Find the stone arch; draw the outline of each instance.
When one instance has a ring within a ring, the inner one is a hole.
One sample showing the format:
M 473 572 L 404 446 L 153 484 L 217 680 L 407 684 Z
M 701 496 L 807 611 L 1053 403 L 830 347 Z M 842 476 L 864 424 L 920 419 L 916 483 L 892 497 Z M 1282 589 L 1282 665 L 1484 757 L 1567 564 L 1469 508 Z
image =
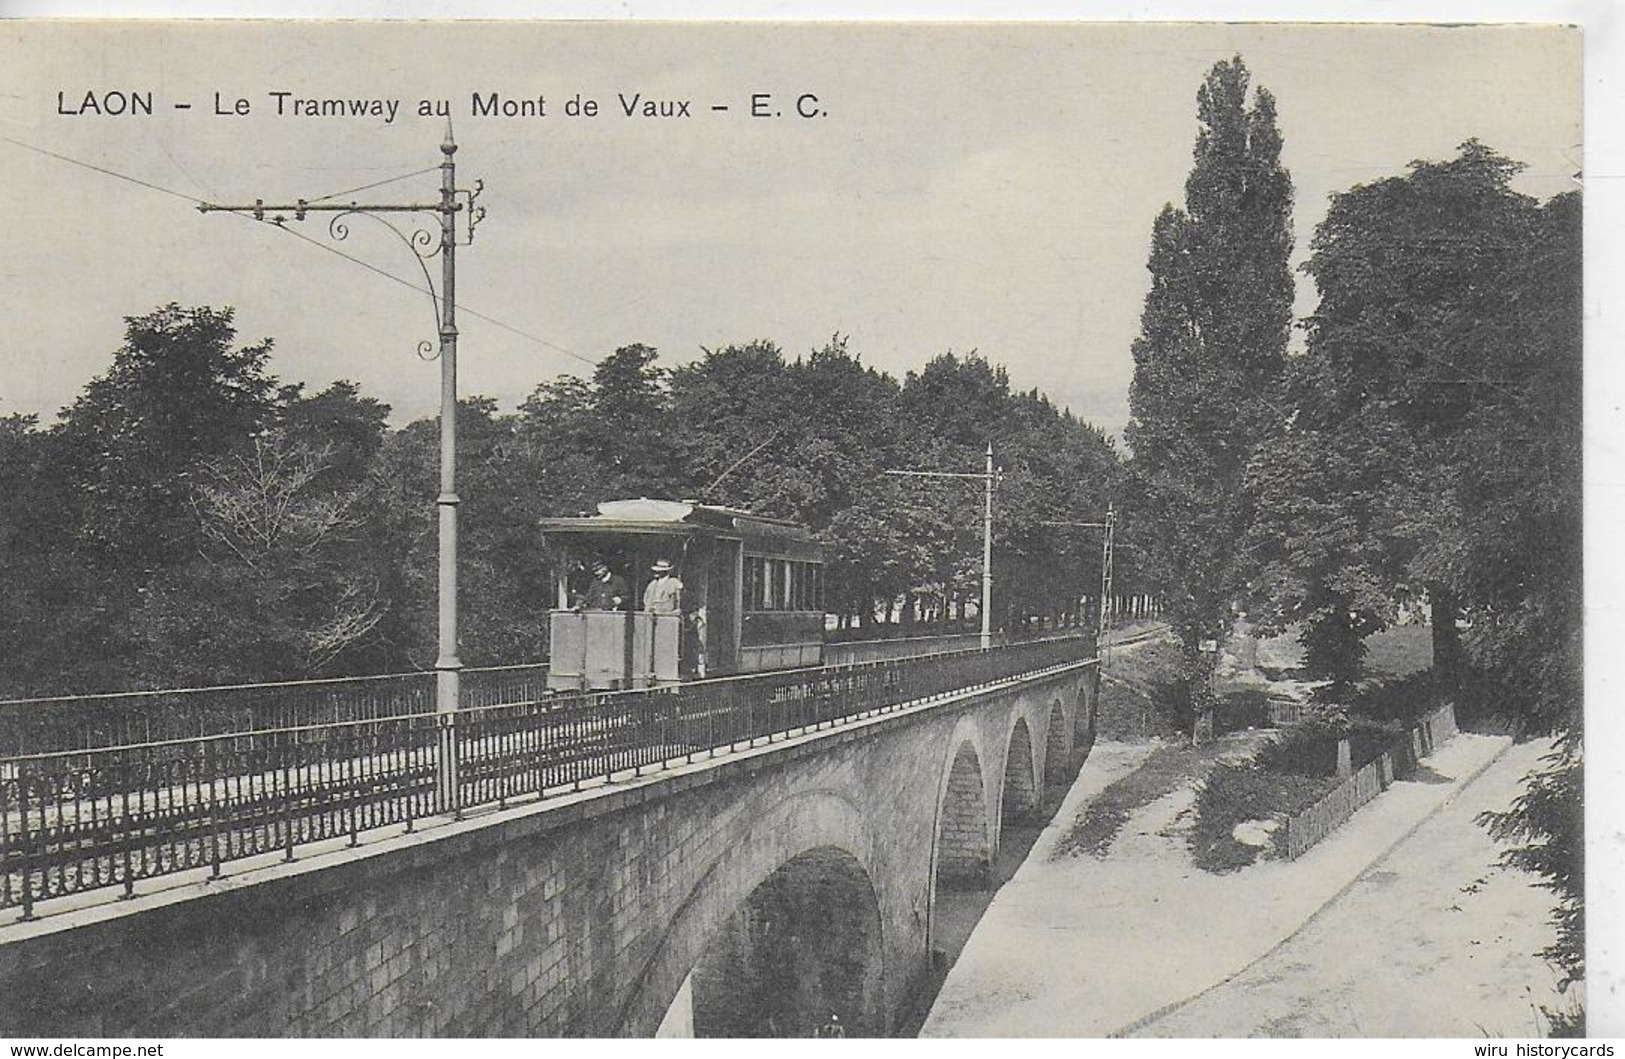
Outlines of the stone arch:
M 1100 684 L 1100 674 L 1097 666 L 1086 671 L 1079 683 L 1077 694 L 1077 706 L 1074 717 L 1074 751 L 1081 760 L 1086 759 L 1094 743 L 1096 734 L 1096 715 Z
M 716 932 L 689 976 L 691 1031 L 695 1037 L 812 1037 L 823 1027 L 836 1023 L 853 1036 L 876 1037 L 887 1029 L 882 980 L 883 952 L 879 903 L 868 875 L 849 851 L 824 845 L 796 855 L 758 884 Z
M 1038 806 L 1038 790 L 1031 732 L 1025 716 L 1017 716 L 1013 724 L 1008 741 L 1003 774 L 1000 815 L 1001 821 L 1017 820 L 1030 815 Z
M 872 834 L 862 809 L 847 798 L 827 789 L 795 795 L 760 811 L 746 814 L 739 834 L 699 876 L 672 916 L 650 959 L 628 994 L 619 1024 L 622 1035 L 652 1037 L 681 991 L 691 989 L 690 974 L 715 939 L 752 895 L 781 868 L 811 850 L 831 850 L 846 857 L 863 873 L 875 898 Z M 885 953 L 883 933 L 874 935 L 880 953 Z M 879 967 L 880 994 L 884 994 L 885 967 Z
M 988 799 L 983 778 L 982 760 L 975 742 L 970 739 L 956 740 L 945 774 L 940 797 L 933 857 L 936 889 L 976 889 L 986 885 L 993 856 L 993 839 Z
M 1046 785 L 1059 785 L 1066 781 L 1072 747 L 1068 738 L 1069 728 L 1061 699 L 1055 698 L 1049 707 L 1045 738 L 1044 779 Z

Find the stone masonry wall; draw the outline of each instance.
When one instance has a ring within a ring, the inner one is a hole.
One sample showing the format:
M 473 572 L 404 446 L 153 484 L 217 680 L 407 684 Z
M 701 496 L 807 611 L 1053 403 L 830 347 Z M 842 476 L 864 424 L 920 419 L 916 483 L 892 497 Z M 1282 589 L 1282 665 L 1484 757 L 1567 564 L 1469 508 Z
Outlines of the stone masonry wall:
M 984 885 L 992 858 L 989 800 L 984 789 L 981 765 L 969 746 L 959 750 L 952 768 L 942 809 L 941 832 L 938 849 L 939 877 L 945 885 L 956 887 L 975 887 Z

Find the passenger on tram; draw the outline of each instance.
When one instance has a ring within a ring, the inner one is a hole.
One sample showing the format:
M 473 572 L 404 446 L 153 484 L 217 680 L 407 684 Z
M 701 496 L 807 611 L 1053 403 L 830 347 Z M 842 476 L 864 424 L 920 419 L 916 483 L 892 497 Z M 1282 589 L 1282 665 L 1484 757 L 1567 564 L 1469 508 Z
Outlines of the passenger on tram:
M 607 563 L 601 559 L 594 562 L 594 577 L 579 606 L 591 610 L 618 611 L 627 609 L 629 594 L 625 578 L 613 572 Z
M 677 614 L 681 611 L 683 584 L 674 574 L 672 565 L 667 559 L 660 559 L 651 566 L 652 579 L 645 589 L 643 597 L 643 610 L 652 613 Z

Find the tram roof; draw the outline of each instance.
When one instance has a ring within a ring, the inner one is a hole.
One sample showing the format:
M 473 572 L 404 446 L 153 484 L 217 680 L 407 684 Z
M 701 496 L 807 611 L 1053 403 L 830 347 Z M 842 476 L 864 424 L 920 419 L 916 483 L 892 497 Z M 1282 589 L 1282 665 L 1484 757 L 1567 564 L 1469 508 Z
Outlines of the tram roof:
M 545 534 L 622 534 L 675 536 L 735 534 L 811 543 L 816 540 L 808 530 L 792 521 L 725 506 L 704 504 L 691 500 L 677 501 L 645 498 L 601 502 L 595 515 L 543 519 L 538 523 Z

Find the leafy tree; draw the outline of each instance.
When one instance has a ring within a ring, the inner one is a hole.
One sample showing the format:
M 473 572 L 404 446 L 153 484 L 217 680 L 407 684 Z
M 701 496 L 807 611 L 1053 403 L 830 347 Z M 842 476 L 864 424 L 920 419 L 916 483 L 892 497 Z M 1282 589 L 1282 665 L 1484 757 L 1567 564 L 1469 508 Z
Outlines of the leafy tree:
M 1254 563 L 1256 610 L 1278 624 L 1299 620 L 1315 668 L 1346 683 L 1357 675 L 1361 637 L 1390 620 L 1393 599 L 1411 585 L 1425 585 L 1433 607 L 1436 677 L 1454 692 L 1461 709 L 1501 713 L 1528 732 L 1560 734 L 1562 746 L 1510 811 L 1485 816 L 1497 837 L 1519 842 L 1506 859 L 1538 873 L 1558 895 L 1559 940 L 1548 952 L 1569 982 L 1584 971 L 1580 803 L 1582 685 L 1580 210 L 1578 195 L 1559 196 L 1543 206 L 1511 188 L 1518 164 L 1471 140 L 1450 161 L 1413 164 L 1408 174 L 1357 187 L 1335 198 L 1306 267 L 1320 288 L 1321 302 L 1308 323 L 1308 351 L 1290 372 L 1291 420 L 1259 451 L 1248 472 L 1248 492 L 1259 508 L 1246 545 Z M 1472 620 L 1465 644 L 1457 642 L 1457 612 Z
M 814 487 L 804 474 L 798 450 L 807 433 L 809 410 L 797 403 L 794 384 L 780 348 L 770 342 L 759 341 L 704 351 L 701 359 L 672 372 L 671 388 L 674 449 L 701 499 L 741 506 L 780 516 L 795 516 L 811 500 Z
M 1154 224 L 1148 268 L 1153 277 L 1134 349 L 1135 370 L 1130 393 L 1132 417 L 1126 432 L 1133 456 L 1135 518 L 1125 520 L 1125 533 L 1140 544 L 1148 575 L 1160 583 L 1166 613 L 1185 645 L 1189 685 L 1204 688 L 1212 660 L 1196 653 L 1200 640 L 1222 636 L 1244 583 L 1237 545 L 1251 517 L 1241 486 L 1246 461 L 1283 418 L 1274 401 L 1277 380 L 1285 362 L 1293 292 L 1287 261 L 1291 245 L 1291 182 L 1282 165 L 1273 97 L 1260 87 L 1248 106 L 1249 74 L 1240 57 L 1214 65 L 1197 94 L 1200 127 L 1182 209 L 1166 206 Z
M 590 382 L 566 376 L 539 386 L 522 405 L 513 426 L 512 453 L 523 464 L 526 481 L 546 498 L 550 514 L 577 514 L 610 497 L 672 497 L 688 490 L 673 449 L 670 399 L 666 391 L 666 372 L 655 364 L 657 351 L 641 344 L 621 347 L 597 365 Z
M 1280 632 L 1296 623 L 1306 652 L 1306 667 L 1313 675 L 1331 678 L 1337 691 L 1346 691 L 1359 677 L 1365 637 L 1388 625 L 1399 590 L 1409 576 L 1407 562 L 1418 553 L 1418 515 L 1432 500 L 1414 436 L 1385 408 L 1347 400 L 1326 359 L 1313 351 L 1292 363 L 1284 391 L 1293 402 L 1294 414 L 1279 435 L 1263 443 L 1247 470 L 1246 490 L 1256 509 L 1244 541 L 1243 556 L 1251 576 L 1249 613 L 1259 631 Z
M 203 540 L 198 555 L 153 583 L 131 624 L 140 638 L 139 665 L 148 682 L 162 685 L 299 678 L 358 668 L 344 663 L 363 646 L 383 615 L 385 604 L 369 565 L 361 489 L 335 480 L 331 448 L 316 449 L 281 434 L 255 439 L 252 452 L 220 458 L 203 467 L 191 498 Z
M 1582 397 L 1581 206 L 1578 192 L 1557 196 L 1533 215 L 1520 246 L 1520 282 L 1506 291 L 1510 327 L 1516 328 L 1517 340 L 1494 344 L 1480 368 L 1481 385 L 1459 451 L 1467 471 L 1461 497 L 1467 511 L 1462 592 L 1474 624 L 1465 644 L 1477 678 L 1479 695 L 1535 732 L 1558 734 L 1559 746 L 1509 811 L 1484 818 L 1498 838 L 1520 842 L 1504 856 L 1509 863 L 1536 873 L 1557 896 L 1557 940 L 1544 954 L 1560 970 L 1564 987 L 1585 977 L 1583 717 Z M 1548 1012 L 1556 1032 L 1584 1034 L 1583 1012 Z
M 131 323 L 128 345 L 53 431 L 16 419 L 0 430 L 0 480 L 39 500 L 0 525 L 19 557 L 32 549 L 48 561 L 0 565 L 22 629 L 36 634 L 0 666 L 9 689 L 54 692 L 93 687 L 233 681 L 429 667 L 436 657 L 438 421 L 430 417 L 391 431 L 386 407 L 344 381 L 312 394 L 303 384 L 280 384 L 264 370 L 270 344 L 234 349 L 229 313 L 169 306 Z M 535 525 L 541 516 L 582 512 L 616 495 L 695 496 L 791 517 L 819 532 L 832 548 L 827 587 L 834 611 L 864 622 L 906 600 L 902 620 L 945 620 L 980 595 L 980 490 L 885 477 L 886 467 L 978 468 L 991 437 L 1008 469 L 995 554 L 1009 607 L 1059 616 L 1078 587 L 1055 574 L 1054 545 L 1039 521 L 1058 512 L 1074 518 L 1117 463 L 1102 435 L 1032 393 L 1012 395 L 1006 375 L 979 356 L 936 358 L 905 386 L 862 363 L 840 336 L 793 362 L 767 341 L 726 347 L 667 375 L 647 346 L 622 346 L 584 379 L 542 383 L 513 416 L 480 397 L 461 402 L 459 424 L 461 656 L 470 666 L 536 658 L 542 653 L 552 580 Z M 130 544 L 119 533 L 143 520 L 138 502 L 162 494 L 164 521 Z
M 192 478 L 207 461 L 245 450 L 275 420 L 276 382 L 266 371 L 271 341 L 236 348 L 232 309 L 184 308 L 172 303 L 144 317 L 127 318 L 126 343 L 115 353 L 111 370 L 88 384 L 56 429 L 62 471 L 79 497 L 77 535 L 85 553 L 121 570 L 151 573 L 194 549 L 197 537 L 188 502 Z
M 556 502 L 537 488 L 548 481 L 536 469 L 545 461 L 518 441 L 518 417 L 501 415 L 489 398 L 471 397 L 458 402 L 459 574 L 459 654 L 466 665 L 488 665 L 539 658 L 544 651 L 546 615 L 551 602 L 551 584 L 541 562 L 537 518 L 555 512 Z M 438 538 L 437 515 L 439 423 L 437 417 L 414 421 L 387 439 L 370 482 L 369 502 L 380 512 L 379 548 L 392 557 L 387 593 L 394 606 L 380 628 L 398 658 L 412 668 L 429 669 L 438 655 Z
M 922 439 L 909 448 L 907 467 L 955 472 L 980 471 L 985 464 L 986 446 L 991 442 L 1000 474 L 995 501 L 994 540 L 994 610 L 1000 626 L 1034 617 L 1076 617 L 1077 601 L 1098 583 L 1098 538 L 1044 525 L 1048 522 L 1098 519 L 1118 476 L 1118 459 L 1102 433 L 1059 410 L 1037 392 L 1012 392 L 1006 372 L 975 353 L 963 358 L 948 354 L 932 359 L 921 372 L 907 375 L 900 398 L 904 423 L 918 427 Z M 917 551 L 935 562 L 913 571 L 915 584 L 941 584 L 953 600 L 980 599 L 983 496 L 978 482 L 957 487 L 936 483 L 915 489 L 909 506 L 899 511 L 904 541 L 924 533 Z
M 0 509 L 0 592 L 6 603 L 0 610 L 0 641 L 8 646 L 0 655 L 0 694 L 17 697 L 54 691 L 50 676 L 75 666 L 76 653 L 84 648 L 77 634 L 87 617 L 74 603 L 94 583 L 70 557 L 69 493 L 53 465 L 53 437 L 38 428 L 37 417 L 14 415 L 0 418 L 0 491 L 8 500 Z
M 132 617 L 168 573 L 195 554 L 201 542 L 190 499 L 196 480 L 211 460 L 246 451 L 276 419 L 277 386 L 266 370 L 270 341 L 237 347 L 231 309 L 183 308 L 172 303 L 144 316 L 127 318 L 125 340 L 107 373 L 92 380 L 55 426 L 28 442 L 45 491 L 40 507 L 52 522 L 29 531 L 33 571 L 17 581 L 7 574 L 8 588 L 26 586 L 38 610 L 22 620 L 33 632 L 32 647 L 22 651 L 29 673 L 17 683 L 33 692 L 52 693 L 127 685 L 139 671 L 140 630 L 132 626 Z
M 340 379 L 319 393 L 307 397 L 302 384 L 284 387 L 280 396 L 280 427 L 283 435 L 315 451 L 325 451 L 325 474 L 328 479 L 356 485 L 364 480 L 388 433 L 389 405 L 362 395 L 356 383 Z
M 1312 244 L 1313 255 L 1304 267 L 1320 288 L 1320 304 L 1307 322 L 1309 365 L 1302 370 L 1294 429 L 1318 442 L 1306 450 L 1363 464 L 1364 472 L 1342 481 L 1292 486 L 1291 445 L 1271 451 L 1259 477 L 1284 486 L 1262 502 L 1276 504 L 1309 495 L 1335 513 L 1346 537 L 1343 549 L 1306 553 L 1287 525 L 1275 529 L 1272 551 L 1321 593 L 1339 594 L 1331 585 L 1359 582 L 1369 589 L 1361 600 L 1341 595 L 1359 620 L 1342 622 L 1327 610 L 1285 608 L 1287 618 L 1302 618 L 1321 670 L 1346 679 L 1352 674 L 1327 668 L 1335 656 L 1358 664 L 1358 639 L 1389 620 L 1385 601 L 1410 584 L 1426 586 L 1433 612 L 1436 676 L 1452 685 L 1458 680 L 1462 654 L 1455 630 L 1468 564 L 1464 549 L 1472 501 L 1463 494 L 1467 437 L 1477 409 L 1498 385 L 1489 362 L 1517 358 L 1522 328 L 1506 296 L 1523 285 L 1521 260 L 1537 205 L 1508 186 L 1519 165 L 1470 140 L 1454 160 L 1413 164 L 1410 174 L 1360 186 L 1336 197 Z M 1388 483 L 1386 504 L 1367 498 L 1374 483 Z

